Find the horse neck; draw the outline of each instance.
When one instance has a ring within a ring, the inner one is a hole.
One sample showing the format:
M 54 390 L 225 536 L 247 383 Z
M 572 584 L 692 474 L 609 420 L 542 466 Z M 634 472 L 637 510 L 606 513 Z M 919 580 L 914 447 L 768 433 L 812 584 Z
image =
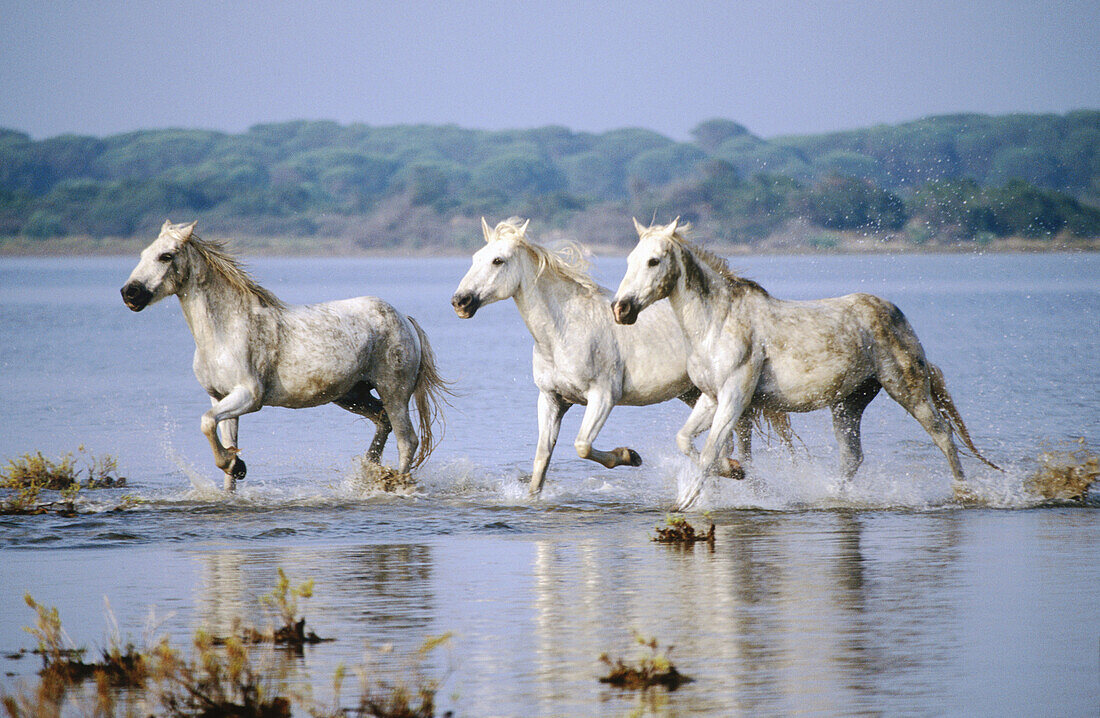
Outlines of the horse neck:
M 241 325 L 250 322 L 256 315 L 256 310 L 260 309 L 260 302 L 256 297 L 232 285 L 210 267 L 204 272 L 192 272 L 183 290 L 177 294 L 186 320 L 198 345 L 208 342 L 223 343 L 232 338 L 247 340 L 247 332 L 241 331 Z
M 556 276 L 547 271 L 538 277 L 528 274 L 513 297 L 524 321 L 537 344 L 549 347 L 557 345 L 565 339 L 571 306 L 588 292 L 571 280 Z
M 695 263 L 706 276 L 708 290 L 704 294 L 700 287 L 685 280 L 685 271 L 681 271 L 674 288 L 668 297 L 674 313 L 687 337 L 694 338 L 701 338 L 720 331 L 726 319 L 734 308 L 733 304 L 741 302 L 741 296 L 732 292 L 725 277 L 696 259 Z

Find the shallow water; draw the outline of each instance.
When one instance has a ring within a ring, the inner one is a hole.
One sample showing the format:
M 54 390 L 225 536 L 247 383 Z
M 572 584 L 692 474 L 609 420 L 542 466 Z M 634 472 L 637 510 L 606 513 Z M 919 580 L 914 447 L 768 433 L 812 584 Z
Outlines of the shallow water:
M 649 541 L 691 469 L 671 440 L 688 411 L 682 404 L 616 409 L 597 443 L 603 447 L 630 445 L 643 454 L 643 467 L 608 470 L 576 458 L 571 446 L 582 411 L 567 414 L 542 501 L 531 503 L 524 494 L 536 434 L 529 336 L 511 302 L 485 307 L 470 321 L 454 317 L 448 297 L 469 264 L 467 259 L 266 259 L 251 263 L 257 278 L 286 301 L 305 302 L 369 293 L 383 297 L 419 319 L 432 340 L 442 371 L 459 392 L 447 414 L 447 435 L 408 496 L 381 495 L 362 484 L 355 468 L 374 427 L 334 407 L 297 411 L 269 408 L 241 420 L 241 445 L 250 473 L 236 496 L 223 494 L 197 419 L 209 404 L 190 372 L 193 344 L 175 299 L 132 315 L 118 299 L 131 259 L 0 259 L 0 363 L 5 400 L 0 408 L 0 458 L 38 449 L 53 456 L 85 447 L 118 457 L 129 487 L 84 493 L 79 516 L 0 517 L 0 674 L 0 686 L 11 688 L 35 672 L 35 659 L 2 657 L 31 643 L 23 592 L 56 607 L 76 644 L 104 646 L 106 596 L 124 633 L 140 641 L 150 608 L 180 644 L 201 624 L 224 632 L 236 614 L 262 621 L 255 598 L 273 588 L 277 566 L 318 585 L 304 612 L 318 634 L 338 637 L 280 665 L 288 680 L 323 695 L 335 665 L 360 662 L 369 643 L 411 650 L 427 636 L 454 631 L 449 651 L 435 657 L 429 672 L 446 678 L 439 703 L 461 715 L 625 715 L 639 699 L 598 684 L 600 652 L 629 656 L 632 629 L 676 646 L 672 658 L 695 682 L 643 705 L 659 715 L 824 713 L 1094 714 L 1100 701 L 1097 641 L 1100 634 L 1100 532 L 1095 491 L 1085 507 L 1048 507 L 1024 487 L 1040 449 L 1081 435 L 1095 447 L 1100 437 L 1100 255 L 997 255 L 884 257 L 767 257 L 738 259 L 739 268 L 781 298 L 808 298 L 868 290 L 892 300 L 906 312 L 984 453 L 1008 470 L 1003 474 L 964 458 L 980 504 L 964 507 L 951 501 L 947 463 L 914 421 L 882 395 L 864 418 L 865 464 L 849 491 L 840 490 L 828 413 L 793 418 L 803 444 L 793 457 L 780 447 L 760 447 L 753 480 L 710 485 L 701 504 L 719 529 L 715 548 L 676 549 Z M 600 258 L 595 274 L 612 287 L 625 267 L 622 258 Z M 114 512 L 126 494 L 141 502 Z

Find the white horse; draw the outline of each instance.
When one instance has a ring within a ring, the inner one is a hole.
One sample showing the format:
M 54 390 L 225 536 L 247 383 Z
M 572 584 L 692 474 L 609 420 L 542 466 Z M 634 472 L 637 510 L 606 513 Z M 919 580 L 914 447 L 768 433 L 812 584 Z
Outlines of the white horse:
M 683 451 L 694 454 L 705 473 L 684 494 L 681 506 L 688 507 L 698 498 L 706 472 L 713 473 L 732 430 L 746 409 L 757 406 L 784 412 L 804 412 L 830 407 L 845 479 L 852 477 L 862 461 L 860 419 L 865 408 L 882 387 L 923 426 L 947 458 L 958 490 L 965 479 L 952 436 L 953 428 L 978 459 L 997 468 L 978 452 L 946 388 L 942 372 L 925 358 L 924 350 L 902 312 L 890 302 L 865 293 L 812 301 L 784 301 L 772 297 L 758 284 L 733 274 L 723 260 L 686 241 L 677 220 L 666 226 L 644 227 L 634 220 L 640 241 L 628 257 L 628 268 L 612 303 L 616 322 L 632 325 L 645 308 L 666 297 L 692 346 L 687 368 L 692 381 L 716 407 L 714 411 L 701 400 L 676 438 Z M 696 454 L 692 438 L 709 423 L 711 429 L 701 454 Z
M 699 394 L 687 375 L 686 362 L 690 348 L 666 301 L 656 305 L 635 328 L 627 330 L 614 323 L 607 291 L 600 288 L 585 271 L 579 251 L 553 252 L 526 239 L 527 223 L 514 218 L 500 223 L 492 230 L 482 218 L 482 227 L 487 244 L 473 255 L 472 264 L 453 295 L 452 304 L 459 318 L 471 318 L 481 306 L 512 297 L 535 341 L 533 349 L 533 376 L 539 390 L 538 407 L 539 434 L 529 488 L 533 495 L 541 491 L 564 413 L 574 403 L 587 406 L 574 446 L 579 456 L 609 467 L 642 465 L 641 456 L 626 446 L 603 452 L 592 445 L 615 405 L 650 405 L 678 397 L 692 406 Z M 790 440 L 785 415 L 765 416 L 779 437 Z M 734 475 L 740 470 L 736 461 L 727 460 L 727 473 Z M 747 439 L 740 448 L 746 453 L 751 450 Z M 713 404 L 703 403 L 704 411 L 713 411 Z
M 238 417 L 266 406 L 301 408 L 331 403 L 373 420 L 376 430 L 367 458 L 379 463 L 391 427 L 396 434 L 399 454 L 398 472 L 404 473 L 421 464 L 434 449 L 433 423 L 441 421 L 440 402 L 447 385 L 440 379 L 428 339 L 417 323 L 377 297 L 362 297 L 304 306 L 286 305 L 257 283 L 221 245 L 193 235 L 194 224 L 172 224 L 166 220 L 156 240 L 145 249 L 121 292 L 125 304 L 135 312 L 172 294 L 177 296 L 196 343 L 193 367 L 196 378 L 211 397 L 212 408 L 201 417 L 201 429 L 212 447 L 216 465 L 225 472 L 225 489 L 230 492 L 247 471 L 237 447 Z M 414 430 L 409 413 L 410 396 L 416 400 L 420 438 Z

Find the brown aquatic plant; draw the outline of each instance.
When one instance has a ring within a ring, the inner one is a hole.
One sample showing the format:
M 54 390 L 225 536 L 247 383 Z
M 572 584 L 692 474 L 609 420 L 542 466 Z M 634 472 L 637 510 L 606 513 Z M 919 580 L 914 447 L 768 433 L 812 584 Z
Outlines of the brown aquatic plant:
M 343 665 L 338 668 L 333 681 L 336 708 L 331 713 L 319 714 L 327 718 L 343 718 L 349 716 L 357 718 L 432 718 L 436 715 L 435 700 L 441 681 L 424 676 L 422 665 L 433 652 L 450 642 L 452 634 L 448 633 L 427 638 L 411 657 L 411 664 L 402 671 L 403 678 L 392 680 L 381 679 L 377 673 L 364 667 L 359 669 L 360 685 L 360 695 L 358 703 L 353 707 L 341 707 L 340 694 L 346 671 Z M 387 647 L 381 653 L 389 653 Z
M 605 652 L 598 659 L 609 667 L 609 674 L 600 677 L 598 681 L 620 688 L 632 690 L 642 690 L 662 685 L 669 690 L 674 690 L 693 679 L 679 672 L 669 658 L 673 646 L 662 649 L 655 638 L 647 637 L 635 632 L 634 636 L 635 642 L 641 649 L 647 649 L 636 661 L 628 663 L 621 658 L 611 659 Z
M 209 633 L 199 629 L 193 639 L 194 656 L 186 659 L 164 639 L 152 652 L 150 677 L 154 685 L 153 689 L 166 715 L 180 718 L 230 716 L 237 718 L 289 718 L 291 714 L 291 700 L 270 684 L 253 663 L 247 644 L 233 636 L 219 645 Z
M 5 500 L 0 502 L 0 514 L 17 515 L 31 515 L 53 513 L 65 516 L 76 515 L 75 501 L 82 489 L 111 488 L 125 486 L 127 480 L 119 475 L 117 462 L 110 454 L 94 458 L 81 445 L 78 449 L 79 460 L 71 452 L 54 461 L 48 458 L 39 451 L 24 454 L 8 461 L 7 466 L 0 470 L 0 488 L 14 492 Z M 46 490 L 59 492 L 59 501 L 42 501 L 41 493 Z
M 332 640 L 320 638 L 315 632 L 305 632 L 305 617 L 298 617 L 298 600 L 313 597 L 314 581 L 310 579 L 296 586 L 292 585 L 284 570 L 280 566 L 277 570 L 278 578 L 275 588 L 268 594 L 260 597 L 261 603 L 274 609 L 283 624 L 274 630 L 270 640 L 277 645 L 298 646 Z
M 222 640 L 201 629 L 194 634 L 191 653 L 186 656 L 163 637 L 154 647 L 138 651 L 130 642 L 123 646 L 108 605 L 108 614 L 113 626 L 109 647 L 102 652 L 103 661 L 87 664 L 81 659 L 85 651 L 74 647 L 62 628 L 58 609 L 43 606 L 27 595 L 27 604 L 35 610 L 36 622 L 26 630 L 36 638 L 44 666 L 37 687 L 14 694 L 0 688 L 0 706 L 9 718 L 54 718 L 66 711 L 81 715 L 112 716 L 119 714 L 117 687 L 133 687 L 140 706 L 159 705 L 159 711 L 141 707 L 139 713 L 185 718 L 288 718 L 295 707 L 316 718 L 376 717 L 381 718 L 426 718 L 436 715 L 435 701 L 440 681 L 426 676 L 421 667 L 430 654 L 450 641 L 451 633 L 428 638 L 415 653 L 409 665 L 389 673 L 400 677 L 391 680 L 379 677 L 384 673 L 367 666 L 358 669 L 362 688 L 357 702 L 349 708 L 340 701 L 340 689 L 349 671 L 341 664 L 333 676 L 333 707 L 326 711 L 308 697 L 272 678 L 271 667 L 256 659 L 249 635 L 237 632 Z M 293 586 L 282 570 L 276 588 L 263 598 L 286 619 L 301 627 L 305 620 L 298 617 L 297 600 L 312 596 L 312 580 Z M 94 694 L 82 689 L 67 698 L 68 691 L 87 679 L 94 679 Z M 271 633 L 264 635 L 263 642 L 272 643 Z
M 1091 449 L 1082 437 L 1076 440 L 1072 445 L 1049 449 L 1039 454 L 1039 468 L 1026 481 L 1027 487 L 1045 499 L 1054 501 L 1083 502 L 1091 486 L 1100 476 L 1100 455 Z
M 698 530 L 693 526 L 682 516 L 667 515 L 665 527 L 656 527 L 657 535 L 653 537 L 653 541 L 661 543 L 693 546 L 697 542 L 705 542 L 712 546 L 715 542 L 715 525 L 711 523 L 708 530 L 704 532 Z

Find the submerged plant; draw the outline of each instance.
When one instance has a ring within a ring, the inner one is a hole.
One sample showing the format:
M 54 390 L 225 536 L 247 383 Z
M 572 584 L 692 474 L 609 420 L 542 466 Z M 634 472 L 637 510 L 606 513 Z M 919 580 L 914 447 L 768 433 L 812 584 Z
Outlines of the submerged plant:
M 653 537 L 654 542 L 684 545 L 692 545 L 696 542 L 703 541 L 713 546 L 715 541 L 715 525 L 711 523 L 708 531 L 704 532 L 699 531 L 682 516 L 675 516 L 670 514 L 666 516 L 666 523 L 664 527 L 656 526 L 657 536 Z
M 642 690 L 661 685 L 669 690 L 675 690 L 681 685 L 694 681 L 689 677 L 680 673 L 668 657 L 672 650 L 672 646 L 661 649 L 655 637 L 648 638 L 636 632 L 634 636 L 635 642 L 641 649 L 648 649 L 635 662 L 627 663 L 621 658 L 611 659 L 605 652 L 598 659 L 609 667 L 609 674 L 600 677 L 598 681 L 621 688 L 635 690 Z

